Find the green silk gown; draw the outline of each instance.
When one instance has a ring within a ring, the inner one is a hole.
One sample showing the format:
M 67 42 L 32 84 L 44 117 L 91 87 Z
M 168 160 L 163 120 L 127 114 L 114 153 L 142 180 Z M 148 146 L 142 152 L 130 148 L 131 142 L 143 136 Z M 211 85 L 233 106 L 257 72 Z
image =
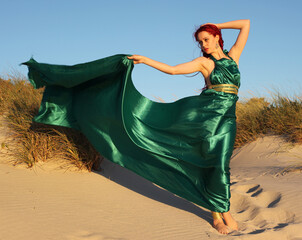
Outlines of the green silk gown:
M 235 111 L 237 95 L 208 89 L 204 90 L 200 95 L 183 98 L 171 103 L 163 103 L 155 102 L 145 97 L 134 87 L 131 76 L 134 65 L 125 55 L 120 54 L 85 63 L 72 66 L 39 63 L 32 59 L 22 64 L 27 65 L 29 70 L 28 76 L 30 81 L 35 88 L 46 86 L 38 115 L 34 117 L 34 121 L 45 124 L 56 125 L 77 129 L 86 136 L 100 154 L 109 160 L 126 168 L 177 195 L 212 211 L 225 212 L 229 210 L 230 186 L 229 162 L 232 154 L 236 130 L 236 120 Z M 225 58 L 217 60 L 211 56 L 216 65 L 210 76 L 211 84 L 233 84 L 239 87 L 240 83 L 240 74 L 236 63 L 232 60 Z

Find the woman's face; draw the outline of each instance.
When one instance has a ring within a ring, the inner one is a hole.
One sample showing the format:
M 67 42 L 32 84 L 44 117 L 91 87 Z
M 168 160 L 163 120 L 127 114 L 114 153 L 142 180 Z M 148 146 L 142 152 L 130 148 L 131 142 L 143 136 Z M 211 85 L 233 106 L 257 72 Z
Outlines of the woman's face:
M 217 51 L 216 44 L 218 43 L 219 37 L 218 35 L 215 37 L 211 34 L 205 31 L 203 31 L 198 34 L 199 45 L 202 50 L 202 51 L 208 54 L 210 54 L 216 51 Z

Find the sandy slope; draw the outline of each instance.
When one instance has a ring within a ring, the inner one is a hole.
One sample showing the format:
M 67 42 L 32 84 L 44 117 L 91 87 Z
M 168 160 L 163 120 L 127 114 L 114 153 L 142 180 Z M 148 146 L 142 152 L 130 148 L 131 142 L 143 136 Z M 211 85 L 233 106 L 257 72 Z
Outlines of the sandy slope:
M 302 239 L 302 190 L 301 186 L 302 180 L 302 175 L 300 171 L 294 171 L 296 165 L 302 165 L 302 146 L 293 146 L 279 137 L 273 136 L 266 136 L 236 151 L 233 156 L 231 166 L 233 184 L 231 188 L 232 192 L 232 205 L 235 217 L 240 223 L 241 227 L 241 231 L 235 235 L 242 236 L 238 239 L 293 239 L 295 240 Z M 290 169 L 292 172 L 281 174 L 282 170 Z
M 0 154 L 0 240 L 6 240 L 21 239 L 25 240 L 42 239 L 79 240 L 122 239 L 249 239 L 265 240 L 276 239 L 290 239 L 295 240 L 302 239 L 302 190 L 301 186 L 302 174 L 298 172 L 293 172 L 283 175 L 277 173 L 291 164 L 302 163 L 302 147 L 292 147 L 279 137 L 270 136 L 258 140 L 234 152 L 231 165 L 232 179 L 232 196 L 231 200 L 233 216 L 239 220 L 241 231 L 232 233 L 227 236 L 220 235 L 210 226 L 210 216 L 209 212 L 160 188 L 136 175 L 108 161 L 103 162 L 101 172 L 77 172 L 58 170 L 55 163 L 50 163 L 37 166 L 32 169 L 27 169 L 23 166 L 14 167 L 4 162 L 7 156 L 6 149 L 1 149 Z M 0 142 L 7 141 L 3 137 L 4 131 L 2 127 Z

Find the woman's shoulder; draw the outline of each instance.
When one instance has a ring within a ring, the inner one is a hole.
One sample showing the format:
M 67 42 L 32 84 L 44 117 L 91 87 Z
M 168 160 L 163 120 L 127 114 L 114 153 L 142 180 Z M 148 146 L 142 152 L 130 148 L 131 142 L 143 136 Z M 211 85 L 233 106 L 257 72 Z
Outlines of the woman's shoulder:
M 194 60 L 205 61 L 211 60 L 210 57 L 201 56 L 199 57 L 198 57 Z
M 194 60 L 194 61 L 198 61 L 201 65 L 206 66 L 210 65 L 209 64 L 211 65 L 213 62 L 210 57 L 206 57 L 203 56 L 199 57 L 195 59 Z
M 214 61 L 210 58 L 202 56 L 197 58 L 193 61 L 198 61 L 200 64 L 201 68 L 200 72 L 202 73 L 205 78 L 207 78 L 210 73 L 214 69 L 215 65 Z

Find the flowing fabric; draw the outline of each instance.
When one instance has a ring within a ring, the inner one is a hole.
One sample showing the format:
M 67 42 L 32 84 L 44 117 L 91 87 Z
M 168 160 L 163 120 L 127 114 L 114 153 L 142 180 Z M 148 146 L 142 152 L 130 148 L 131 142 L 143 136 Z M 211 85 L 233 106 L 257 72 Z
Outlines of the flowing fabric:
M 171 103 L 162 103 L 154 102 L 144 96 L 134 87 L 131 76 L 134 65 L 125 55 L 120 54 L 82 64 L 71 66 L 39 63 L 32 59 L 24 63 L 29 69 L 29 79 L 35 88 L 46 86 L 38 115 L 33 118 L 36 122 L 67 127 L 77 129 L 85 135 L 100 154 L 109 160 L 130 170 L 175 194 L 210 210 L 218 212 L 225 212 L 229 210 L 230 188 L 229 160 L 232 154 L 236 130 L 236 121 L 235 110 L 237 95 L 208 89 L 204 91 L 198 96 L 190 96 Z M 212 84 L 219 84 L 223 83 L 240 85 L 240 76 L 236 63 L 226 58 L 218 60 L 212 58 L 215 63 L 215 67 L 210 77 Z

